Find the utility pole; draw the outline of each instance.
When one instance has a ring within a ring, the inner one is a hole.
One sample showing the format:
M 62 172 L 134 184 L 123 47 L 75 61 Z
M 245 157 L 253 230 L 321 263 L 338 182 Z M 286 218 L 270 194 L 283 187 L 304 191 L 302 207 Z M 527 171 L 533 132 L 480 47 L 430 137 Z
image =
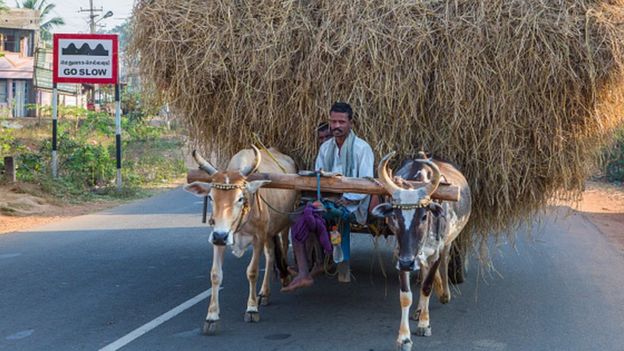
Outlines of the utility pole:
M 90 33 L 95 35 L 96 31 L 96 23 L 95 18 L 100 15 L 94 14 L 97 12 L 102 12 L 103 8 L 102 7 L 98 9 L 93 7 L 93 0 L 89 0 L 90 5 L 89 9 L 84 9 L 81 7 L 79 12 L 88 12 L 90 13 L 89 17 Z
M 95 18 L 99 16 L 96 12 L 102 12 L 103 8 L 102 7 L 98 9 L 93 6 L 93 0 L 89 0 L 89 8 L 87 9 L 80 8 L 79 12 L 89 12 L 89 18 L 90 34 L 96 34 L 96 23 Z M 89 105 L 95 107 L 95 84 L 89 89 L 91 94 L 88 94 L 88 102 L 87 106 L 89 109 Z

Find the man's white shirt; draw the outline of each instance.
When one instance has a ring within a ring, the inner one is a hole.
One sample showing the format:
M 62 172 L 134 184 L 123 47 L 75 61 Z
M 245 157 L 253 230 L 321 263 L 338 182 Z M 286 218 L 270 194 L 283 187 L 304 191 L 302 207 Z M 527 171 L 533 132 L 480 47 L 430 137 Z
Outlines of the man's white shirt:
M 356 136 L 353 147 L 353 167 L 352 171 L 353 177 L 374 177 L 374 155 L 372 149 L 369 144 L 359 137 Z M 340 157 L 338 145 L 336 145 L 335 138 L 331 138 L 323 143 L 320 148 L 316 159 L 315 170 L 323 169 L 325 171 L 339 173 L 344 175 L 346 173 Z M 357 201 L 346 206 L 347 210 L 355 215 L 357 222 L 361 224 L 366 224 L 370 200 L 370 196 L 365 194 L 349 193 L 344 193 L 343 197 L 351 201 Z M 326 155 L 334 149 L 333 162 L 333 168 L 329 170 L 325 164 Z

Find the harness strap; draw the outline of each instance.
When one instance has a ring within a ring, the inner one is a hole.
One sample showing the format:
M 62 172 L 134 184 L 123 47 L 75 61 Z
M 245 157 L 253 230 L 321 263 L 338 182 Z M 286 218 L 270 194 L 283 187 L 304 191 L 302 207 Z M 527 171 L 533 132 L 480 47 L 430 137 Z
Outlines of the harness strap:
M 247 200 L 245 202 L 241 216 L 239 218 L 238 224 L 236 228 L 232 233 L 237 233 L 241 229 L 248 223 L 251 218 L 252 208 L 254 201 L 258 203 L 258 199 L 256 198 L 251 201 L 252 205 L 249 205 Z M 246 217 L 244 223 L 243 222 L 243 218 Z M 247 197 L 245 193 L 245 199 L 247 199 Z

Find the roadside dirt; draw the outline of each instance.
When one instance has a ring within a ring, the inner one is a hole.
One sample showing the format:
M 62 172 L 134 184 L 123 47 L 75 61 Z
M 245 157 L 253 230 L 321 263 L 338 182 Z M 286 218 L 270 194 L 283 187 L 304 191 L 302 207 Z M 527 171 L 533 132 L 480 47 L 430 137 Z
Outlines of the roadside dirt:
M 27 184 L 19 184 L 15 185 L 0 185 L 0 234 L 27 230 L 39 226 L 73 217 L 96 212 L 122 204 L 137 199 L 111 200 L 102 200 L 78 204 L 66 204 L 41 195 L 36 186 Z M 165 185 L 161 187 L 148 189 L 150 194 L 155 194 L 159 192 L 171 189 L 184 183 L 184 178 L 173 183 Z
M 0 186 L 0 234 L 10 232 L 26 230 L 38 226 L 72 217 L 95 212 L 118 205 L 129 200 L 123 201 L 121 200 L 94 202 L 77 205 L 57 204 L 52 200 L 32 195 L 34 190 L 25 185 L 15 186 Z M 599 182 L 587 182 L 586 189 L 582 200 L 576 208 L 573 204 L 568 205 L 581 213 L 597 227 L 607 238 L 624 249 L 624 186 L 618 186 L 611 184 Z M 183 184 L 183 179 L 159 190 L 165 190 Z
M 624 185 L 617 185 L 606 183 L 588 181 L 586 184 L 586 190 L 583 195 L 583 199 L 575 209 L 582 214 L 589 220 L 611 241 L 624 251 Z

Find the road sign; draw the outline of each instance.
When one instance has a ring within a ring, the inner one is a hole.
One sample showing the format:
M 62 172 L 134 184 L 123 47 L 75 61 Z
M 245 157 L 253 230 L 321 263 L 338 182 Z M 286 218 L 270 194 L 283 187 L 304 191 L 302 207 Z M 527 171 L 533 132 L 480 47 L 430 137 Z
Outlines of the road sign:
M 102 84 L 116 84 L 118 80 L 118 35 L 91 34 L 54 34 L 53 41 L 53 83 L 79 83 Z

